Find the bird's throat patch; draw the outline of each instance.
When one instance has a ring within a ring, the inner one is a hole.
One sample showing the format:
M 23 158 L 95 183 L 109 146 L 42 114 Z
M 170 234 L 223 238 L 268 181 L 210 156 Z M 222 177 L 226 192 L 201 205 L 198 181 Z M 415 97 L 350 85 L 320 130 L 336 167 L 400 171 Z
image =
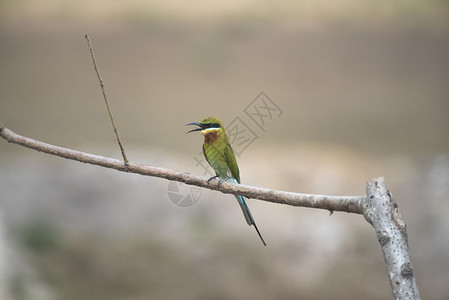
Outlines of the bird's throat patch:
M 204 142 L 209 144 L 214 142 L 218 139 L 220 132 L 219 132 L 220 130 L 216 128 L 210 128 L 202 131 L 202 133 L 204 136 Z

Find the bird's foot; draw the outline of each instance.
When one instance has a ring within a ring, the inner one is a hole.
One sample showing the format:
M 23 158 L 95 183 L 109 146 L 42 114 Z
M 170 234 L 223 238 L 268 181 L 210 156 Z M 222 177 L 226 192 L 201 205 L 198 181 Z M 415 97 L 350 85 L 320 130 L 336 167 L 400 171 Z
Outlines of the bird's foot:
M 215 176 L 214 176 L 208 179 L 207 182 L 207 183 L 211 183 L 209 182 L 211 181 L 218 178 L 218 186 L 219 188 L 222 184 L 224 180 L 217 175 Z
M 207 181 L 207 183 L 211 183 L 209 182 L 212 181 L 212 180 L 220 177 L 217 175 L 216 176 L 210 177 Z M 220 181 L 222 179 L 219 179 L 219 183 Z
M 222 187 L 221 186 L 224 180 L 221 178 L 219 178 L 218 183 L 218 187 Z

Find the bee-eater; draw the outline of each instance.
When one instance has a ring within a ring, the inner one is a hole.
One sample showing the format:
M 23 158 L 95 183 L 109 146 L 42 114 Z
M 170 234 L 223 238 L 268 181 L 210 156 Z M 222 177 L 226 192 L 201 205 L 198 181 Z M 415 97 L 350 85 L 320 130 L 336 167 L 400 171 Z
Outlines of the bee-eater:
M 195 125 L 199 127 L 186 132 L 188 133 L 198 131 L 200 131 L 204 137 L 203 149 L 203 153 L 207 161 L 214 170 L 217 176 L 211 178 L 219 177 L 221 180 L 225 180 L 236 183 L 240 183 L 240 178 L 238 165 L 234 153 L 232 149 L 226 132 L 220 120 L 214 117 L 208 117 L 198 122 L 190 123 L 186 125 Z M 255 228 L 263 244 L 267 246 L 259 231 L 243 196 L 238 195 L 234 195 L 238 202 L 243 212 L 245 218 L 249 226 L 253 225 Z

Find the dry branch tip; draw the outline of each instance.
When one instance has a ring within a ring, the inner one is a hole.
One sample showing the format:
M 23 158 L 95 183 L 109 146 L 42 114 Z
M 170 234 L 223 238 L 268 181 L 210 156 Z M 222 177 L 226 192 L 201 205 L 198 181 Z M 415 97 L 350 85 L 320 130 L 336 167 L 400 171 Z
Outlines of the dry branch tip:
M 90 38 L 89 37 L 86 32 L 85 36 L 91 56 L 94 67 L 101 89 L 105 103 L 110 119 L 117 141 L 119 147 L 122 155 L 125 167 L 128 167 L 129 163 L 129 162 L 125 153 L 125 151 L 118 134 L 117 126 L 115 124 L 114 117 L 113 119 L 112 111 L 109 105 L 103 79 L 101 77 L 96 61 L 93 49 Z

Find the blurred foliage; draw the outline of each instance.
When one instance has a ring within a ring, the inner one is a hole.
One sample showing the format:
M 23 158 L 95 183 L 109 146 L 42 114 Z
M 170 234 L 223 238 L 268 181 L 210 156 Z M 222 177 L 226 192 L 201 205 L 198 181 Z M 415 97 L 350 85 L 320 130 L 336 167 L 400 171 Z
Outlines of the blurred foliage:
M 34 222 L 30 222 L 24 225 L 21 229 L 19 234 L 19 238 L 26 249 L 27 249 L 34 253 L 39 254 L 43 254 L 51 252 L 59 248 L 60 246 L 60 239 L 59 234 L 56 228 L 50 224 L 44 221 L 36 221 Z

